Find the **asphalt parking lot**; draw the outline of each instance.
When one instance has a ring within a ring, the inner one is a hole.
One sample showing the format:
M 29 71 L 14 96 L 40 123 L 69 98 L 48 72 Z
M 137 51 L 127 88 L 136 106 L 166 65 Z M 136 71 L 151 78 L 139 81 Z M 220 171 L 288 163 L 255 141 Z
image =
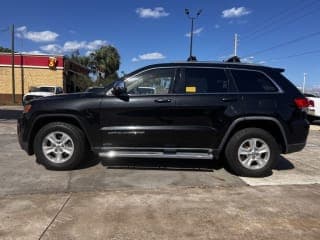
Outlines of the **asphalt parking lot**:
M 90 159 L 78 169 L 71 171 L 49 171 L 36 162 L 35 156 L 27 156 L 18 145 L 16 133 L 16 118 L 22 107 L 0 107 L 0 144 L 1 148 L 0 163 L 0 224 L 0 239 L 36 239 L 40 238 L 49 239 L 165 239 L 281 239 L 285 238 L 306 239 L 320 239 L 320 126 L 312 125 L 306 148 L 301 152 L 282 156 L 272 175 L 264 178 L 240 178 L 231 174 L 213 161 L 178 160 L 104 159 Z

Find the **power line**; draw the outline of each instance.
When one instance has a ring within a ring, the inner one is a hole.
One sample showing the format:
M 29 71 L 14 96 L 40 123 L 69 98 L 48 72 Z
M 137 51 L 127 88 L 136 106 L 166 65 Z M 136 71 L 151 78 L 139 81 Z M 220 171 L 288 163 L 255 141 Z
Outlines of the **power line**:
M 302 2 L 302 6 L 299 5 L 299 4 L 293 6 L 295 7 L 291 8 L 287 8 L 280 12 L 264 20 L 262 25 L 261 25 L 257 27 L 252 31 L 245 34 L 243 34 L 243 38 L 245 39 L 253 35 L 262 30 L 263 31 L 268 25 L 272 25 L 277 22 L 282 19 L 280 18 L 286 17 L 286 15 L 295 13 L 297 9 L 300 12 L 308 6 L 318 2 L 318 0 L 314 0 L 314 1 L 307 3 L 307 5 L 305 6 L 303 6 L 306 2 Z
M 277 58 L 269 59 L 265 60 L 268 61 L 275 61 L 285 59 L 297 57 L 308 55 L 312 54 L 316 54 L 320 53 L 320 49 L 315 49 L 317 50 L 308 51 L 296 54 L 286 56 Z
M 296 5 L 295 7 L 288 10 L 288 9 L 279 13 L 279 14 L 274 17 L 271 17 L 271 21 L 267 21 L 267 23 L 263 24 L 262 25 L 258 27 L 251 33 L 245 34 L 242 39 L 254 39 L 262 33 L 271 31 L 271 30 L 275 28 L 273 26 L 276 24 L 276 28 L 279 27 L 279 22 L 283 21 L 284 19 L 284 23 L 289 23 L 293 22 L 303 17 L 308 15 L 316 10 L 316 9 L 311 10 L 313 11 L 308 11 L 307 14 L 303 14 L 303 15 L 298 17 L 298 19 L 296 18 L 292 18 L 289 16 L 293 16 L 296 13 L 301 13 L 305 8 L 310 9 L 310 5 L 311 6 L 320 2 L 316 0 L 311 2 L 307 3 L 307 5 L 303 6 Z M 290 18 L 286 18 L 288 15 L 289 17 Z M 270 29 L 271 26 L 272 28 Z
M 320 31 L 318 31 L 313 33 L 312 33 L 299 37 L 295 39 L 280 43 L 280 44 L 275 45 L 271 47 L 266 48 L 262 50 L 257 51 L 247 55 L 246 57 L 253 55 L 257 55 L 274 49 L 284 46 L 292 44 L 315 36 L 320 35 Z
M 277 20 L 276 19 L 272 19 L 269 23 L 270 24 L 264 24 L 257 29 L 254 33 L 249 36 L 248 35 L 250 34 L 245 34 L 246 37 L 241 38 L 246 40 L 242 42 L 247 43 L 250 41 L 246 41 L 249 40 L 253 40 L 265 35 L 265 33 L 268 33 L 276 31 L 280 29 L 281 29 L 281 24 L 277 23 L 277 26 L 270 28 L 274 25 L 273 22 Z M 302 18 L 307 16 L 312 13 L 318 10 L 318 8 L 313 8 L 312 10 L 305 13 L 304 14 L 294 18 L 283 19 L 281 20 L 281 18 L 284 15 L 280 15 L 280 16 L 280 21 L 286 20 L 287 21 L 281 23 L 285 25 L 286 25 L 294 22 Z M 285 13 L 286 12 L 291 15 L 296 12 L 297 9 L 299 13 L 300 12 L 307 7 L 316 3 L 320 3 L 320 1 L 319 0 L 315 0 L 302 7 L 298 7 L 298 9 L 293 8 L 293 9 L 286 10 L 281 12 Z M 219 53 L 225 51 L 223 48 L 221 52 L 220 50 Z
M 8 27 L 1 29 L 0 28 L 0 32 L 8 32 L 10 29 L 9 25 Z
M 277 25 L 279 26 L 275 26 L 275 27 L 268 30 L 263 31 L 260 35 L 253 36 L 249 38 L 245 39 L 251 41 L 258 38 L 265 36 L 266 33 L 269 33 L 274 32 L 280 30 L 281 30 L 281 26 Z M 284 25 L 287 25 L 297 21 L 317 11 L 318 11 L 319 8 L 314 8 L 313 10 L 308 12 L 293 19 L 291 19 L 288 21 L 284 22 Z M 248 42 L 247 40 L 246 42 Z

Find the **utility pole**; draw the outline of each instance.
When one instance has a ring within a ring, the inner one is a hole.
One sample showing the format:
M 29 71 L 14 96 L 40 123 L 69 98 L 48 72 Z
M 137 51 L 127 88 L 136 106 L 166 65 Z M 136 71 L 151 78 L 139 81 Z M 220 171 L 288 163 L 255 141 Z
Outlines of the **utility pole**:
M 198 18 L 200 15 L 202 11 L 201 9 L 199 10 L 198 11 L 195 17 L 190 16 L 190 12 L 189 9 L 185 9 L 185 13 L 191 21 L 191 25 L 190 40 L 190 49 L 189 54 L 188 61 L 196 61 L 196 57 L 192 55 L 193 43 L 193 38 L 194 24 L 194 20 Z
M 307 75 L 307 73 L 304 73 L 303 84 L 302 88 L 302 92 L 305 93 L 305 87 Z
M 15 103 L 15 61 L 14 57 L 15 59 L 14 46 L 14 24 L 12 24 L 11 31 L 11 55 L 12 71 L 12 101 L 14 105 Z
M 238 35 L 239 34 L 235 33 L 234 38 L 234 56 L 237 56 L 238 44 Z

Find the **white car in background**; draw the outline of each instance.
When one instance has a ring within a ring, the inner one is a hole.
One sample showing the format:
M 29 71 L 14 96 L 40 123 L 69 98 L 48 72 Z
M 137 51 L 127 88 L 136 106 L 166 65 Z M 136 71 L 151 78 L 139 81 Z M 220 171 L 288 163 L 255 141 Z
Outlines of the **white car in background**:
M 23 104 L 24 104 L 34 99 L 50 96 L 56 95 L 57 94 L 61 94 L 63 93 L 63 89 L 61 87 L 55 86 L 39 86 L 35 87 L 31 87 L 29 93 L 25 94 L 23 97 Z
M 308 99 L 309 105 L 307 109 L 307 111 L 308 117 L 310 122 L 313 122 L 315 120 L 320 120 L 320 97 L 318 97 L 312 94 L 304 94 L 307 99 Z

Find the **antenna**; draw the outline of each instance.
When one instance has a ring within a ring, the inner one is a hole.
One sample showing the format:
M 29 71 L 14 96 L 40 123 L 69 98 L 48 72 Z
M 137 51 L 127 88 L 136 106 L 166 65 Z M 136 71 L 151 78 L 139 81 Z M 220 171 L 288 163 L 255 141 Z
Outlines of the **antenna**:
M 234 39 L 234 56 L 237 56 L 238 48 L 238 42 L 239 42 L 238 38 L 238 34 L 236 33 L 235 32 Z

